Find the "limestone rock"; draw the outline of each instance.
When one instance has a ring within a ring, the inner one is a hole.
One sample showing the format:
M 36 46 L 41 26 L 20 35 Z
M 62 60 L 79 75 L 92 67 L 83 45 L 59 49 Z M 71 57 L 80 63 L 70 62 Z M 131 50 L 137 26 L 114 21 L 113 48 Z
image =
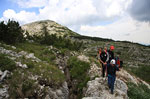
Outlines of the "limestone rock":
M 9 72 L 8 70 L 5 70 L 0 78 L 0 82 L 3 81 L 3 80 L 7 75 Z
M 89 59 L 90 58 L 84 55 L 79 55 L 77 58 L 82 61 L 89 62 L 90 62 Z
M 8 91 L 8 86 L 5 85 L 5 86 L 2 87 L 4 88 L 0 88 L 0 99 L 8 99 L 9 96 Z
M 111 93 L 110 95 L 110 91 L 107 85 L 107 80 L 105 78 L 99 77 L 101 78 L 95 78 L 97 79 L 88 82 L 87 85 L 87 89 L 85 93 L 85 97 L 82 99 L 128 99 L 127 92 L 127 85 L 122 81 L 117 79 L 115 83 L 114 92 L 113 96 Z
M 47 88 L 47 92 L 48 92 L 45 98 L 46 99 L 68 99 L 69 92 L 67 84 L 67 82 L 64 82 L 62 86 L 63 87 L 61 87 L 58 89 L 53 89 L 49 87 Z

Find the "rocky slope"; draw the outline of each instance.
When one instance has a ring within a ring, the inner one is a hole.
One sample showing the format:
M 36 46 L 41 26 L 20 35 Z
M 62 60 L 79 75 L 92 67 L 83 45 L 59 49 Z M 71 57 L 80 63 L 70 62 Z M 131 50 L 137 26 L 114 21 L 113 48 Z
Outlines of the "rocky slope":
M 39 21 L 23 25 L 22 28 L 24 31 L 30 33 L 28 34 L 32 36 L 33 35 L 37 35 L 37 36 L 45 34 L 44 33 L 44 29 L 46 29 L 46 31 L 50 34 L 55 34 L 59 36 L 61 36 L 68 35 L 66 36 L 71 35 L 78 35 L 78 34 L 72 31 L 66 27 L 59 24 L 53 21 L 49 20 L 45 20 L 43 21 Z
M 32 41 L 28 41 L 14 45 L 15 46 L 5 44 L 4 42 L 0 43 L 0 98 L 9 99 L 9 98 L 16 99 L 14 98 L 41 99 L 96 99 L 142 99 L 149 99 L 150 85 L 149 86 L 150 81 L 149 76 L 144 76 L 149 74 L 150 60 L 150 56 L 148 56 L 150 52 L 150 47 L 132 43 L 128 42 L 118 42 L 111 40 L 99 38 L 95 38 L 82 36 L 77 34 L 73 32 L 67 28 L 56 23 L 52 21 L 46 20 L 42 21 L 35 22 L 22 26 L 23 29 L 29 32 L 30 35 L 41 35 L 45 32 L 43 30 L 45 26 L 49 34 L 56 34 L 60 36 L 65 35 L 70 36 L 71 41 L 82 41 L 84 46 L 78 51 L 74 51 L 67 49 L 61 48 L 57 48 L 51 45 L 43 45 L 37 42 Z M 108 47 L 113 44 L 115 47 L 115 56 L 119 56 L 120 60 L 124 60 L 124 66 L 121 71 L 117 72 L 117 78 L 115 83 L 114 94 L 110 94 L 110 91 L 107 85 L 107 78 L 101 78 L 101 65 L 98 61 L 96 57 L 97 52 L 97 48 L 102 47 Z

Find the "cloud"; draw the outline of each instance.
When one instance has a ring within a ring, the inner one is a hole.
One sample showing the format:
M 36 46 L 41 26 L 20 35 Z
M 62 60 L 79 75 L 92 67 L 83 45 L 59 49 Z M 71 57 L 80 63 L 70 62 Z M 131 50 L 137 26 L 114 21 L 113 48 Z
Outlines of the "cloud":
M 3 17 L 1 19 L 5 20 L 12 19 L 16 20 L 20 22 L 22 24 L 35 21 L 38 20 L 38 16 L 37 18 L 36 13 L 32 12 L 21 11 L 18 13 L 17 13 L 13 10 L 11 9 L 6 10 L 3 14 Z
M 130 41 L 137 42 L 144 44 L 150 44 L 150 38 L 149 40 L 150 34 L 150 28 L 149 23 L 144 22 L 140 22 L 135 20 L 128 16 L 129 17 L 125 17 L 121 19 L 120 20 L 106 26 L 94 26 L 86 25 L 82 25 L 79 32 L 83 35 L 94 36 L 99 37 L 110 38 L 116 40 L 122 40 L 120 41 L 126 40 Z
M 150 43 L 149 39 L 150 27 L 147 23 L 142 21 L 148 21 L 150 16 L 149 13 L 148 9 L 150 4 L 148 0 L 96 0 L 11 0 L 14 1 L 25 10 L 18 12 L 17 12 L 12 9 L 10 9 L 6 10 L 3 14 L 3 16 L 0 20 L 5 20 L 12 19 L 12 18 L 20 22 L 23 24 L 31 22 L 38 20 L 42 20 L 47 19 L 55 21 L 72 29 L 72 30 L 77 32 L 81 34 L 100 37 L 111 38 L 117 40 L 126 40 L 138 42 L 143 43 Z M 36 9 L 39 9 L 38 13 L 29 11 L 33 8 L 36 7 Z M 146 3 L 147 2 L 148 6 Z M 136 21 L 139 20 L 141 21 Z
M 17 3 L 20 7 L 24 8 L 28 8 L 39 7 L 45 7 L 43 6 L 47 5 L 48 0 L 10 0 L 13 2 Z
M 110 20 L 115 20 L 113 19 L 118 18 L 124 15 L 127 8 L 127 7 L 131 1 L 132 0 L 100 0 L 102 1 L 98 0 L 49 0 L 49 4 L 43 8 L 42 8 L 39 10 L 40 14 L 39 16 L 43 18 L 48 18 L 60 23 L 68 26 L 72 25 L 74 25 L 93 24 Z
M 116 17 L 117 19 L 124 15 L 128 6 L 131 2 L 133 0 L 12 0 L 12 1 L 17 3 L 20 6 L 24 8 L 29 8 L 38 7 L 39 9 L 39 15 L 38 13 L 39 19 L 48 19 L 53 20 L 60 23 L 64 25 L 70 26 L 86 24 L 93 24 L 110 20 L 113 21 Z
M 146 21 L 150 22 L 150 0 L 133 0 L 133 1 L 129 9 L 129 13 L 130 13 L 132 17 L 140 21 Z

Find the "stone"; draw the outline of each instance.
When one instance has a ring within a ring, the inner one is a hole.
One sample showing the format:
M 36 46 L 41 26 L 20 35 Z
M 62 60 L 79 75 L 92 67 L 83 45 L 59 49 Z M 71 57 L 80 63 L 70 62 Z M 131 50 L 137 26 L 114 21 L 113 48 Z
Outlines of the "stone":
M 3 73 L 0 69 L 0 77 Z
M 82 61 L 89 62 L 90 62 L 89 59 L 90 58 L 84 55 L 79 55 L 77 58 Z
M 8 73 L 10 72 L 7 70 L 5 70 L 0 78 L 0 82 L 4 80 L 3 79 L 7 76 L 7 72 Z
M 31 53 L 27 55 L 26 56 L 27 60 L 29 58 L 35 58 L 34 53 Z
M 127 89 L 128 89 L 126 84 L 122 81 L 117 79 L 115 85 L 114 92 L 113 96 L 111 93 L 110 95 L 110 91 L 107 85 L 107 80 L 102 78 L 103 77 L 98 77 L 100 78 L 96 78 L 94 79 L 96 80 L 88 81 L 87 85 L 87 89 L 84 94 L 86 96 L 82 99 L 128 99 L 127 93 Z
M 22 64 L 21 62 L 16 62 L 16 65 L 22 68 L 28 68 L 26 64 Z
M 8 99 L 9 96 L 8 91 L 8 86 L 3 86 L 3 88 L 0 88 L 0 99 Z
M 14 49 L 16 49 L 16 47 L 14 46 L 11 47 Z
M 56 90 L 56 93 L 58 96 L 62 96 L 63 94 L 61 90 Z

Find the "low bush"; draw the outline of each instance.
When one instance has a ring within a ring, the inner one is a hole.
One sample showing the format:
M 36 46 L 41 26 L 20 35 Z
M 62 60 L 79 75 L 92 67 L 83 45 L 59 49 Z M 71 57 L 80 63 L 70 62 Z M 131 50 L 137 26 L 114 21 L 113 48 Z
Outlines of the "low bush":
M 12 99 L 21 98 L 28 98 L 26 97 L 30 98 L 34 98 L 39 95 L 37 93 L 36 89 L 37 91 L 38 89 L 38 87 L 34 80 L 30 79 L 29 78 L 29 73 L 28 73 L 24 71 L 19 69 L 19 70 L 14 72 L 10 79 L 8 80 L 9 84 L 9 88 L 8 91 L 10 96 L 8 97 Z
M 146 65 L 148 66 L 144 65 L 142 65 L 138 67 L 129 67 L 131 68 L 127 67 L 129 68 L 125 67 L 128 71 L 132 73 L 143 80 L 144 80 L 149 83 L 150 83 L 150 76 L 148 76 L 150 72 L 150 66 Z
M 74 85 L 75 89 L 73 89 L 77 91 L 77 93 L 78 98 L 81 98 L 83 93 L 82 94 L 83 89 L 86 85 L 87 83 L 90 79 L 90 78 L 87 74 L 88 69 L 89 71 L 90 65 L 90 64 L 86 62 L 82 61 L 81 62 L 78 58 L 77 60 L 77 57 L 71 57 L 68 61 L 68 65 L 71 77 L 71 79 L 76 81 L 76 83 L 74 83 L 73 87 Z
M 3 54 L 0 54 L 0 70 L 5 71 L 5 70 L 12 71 L 16 69 L 17 68 L 15 62 L 12 60 L 8 58 Z
M 149 87 L 145 86 L 147 85 L 141 84 L 137 86 L 136 84 L 130 82 L 129 84 L 128 82 L 128 92 L 127 92 L 130 99 L 150 99 L 150 89 L 147 88 Z

